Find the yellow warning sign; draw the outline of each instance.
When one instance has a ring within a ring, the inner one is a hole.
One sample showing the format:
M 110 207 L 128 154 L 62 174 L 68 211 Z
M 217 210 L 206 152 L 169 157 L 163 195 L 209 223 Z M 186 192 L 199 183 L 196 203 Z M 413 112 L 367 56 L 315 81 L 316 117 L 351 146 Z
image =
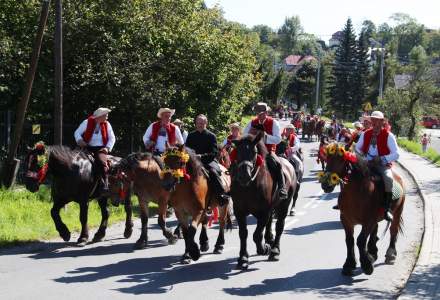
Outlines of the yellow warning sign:
M 364 111 L 371 111 L 372 110 L 372 106 L 370 102 L 368 102 L 364 104 Z
M 41 128 L 40 124 L 33 124 L 32 127 L 32 134 L 37 135 L 39 135 L 41 132 Z

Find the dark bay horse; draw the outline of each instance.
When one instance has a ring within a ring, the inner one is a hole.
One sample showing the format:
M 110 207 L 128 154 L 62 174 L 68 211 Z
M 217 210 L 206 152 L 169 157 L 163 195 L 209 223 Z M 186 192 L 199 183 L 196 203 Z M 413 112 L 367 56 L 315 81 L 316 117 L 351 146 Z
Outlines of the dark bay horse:
M 320 140 L 322 135 L 324 134 L 325 124 L 325 120 L 319 120 L 316 124 L 315 129 L 315 133 L 317 136 L 318 140 Z
M 354 153 L 346 152 L 343 145 L 332 143 L 327 148 L 327 162 L 325 173 L 321 175 L 320 181 L 324 192 L 328 193 L 333 191 L 336 185 L 341 184 L 341 192 L 338 199 L 338 203 L 340 211 L 340 219 L 345 231 L 347 252 L 347 257 L 342 270 L 342 274 L 350 276 L 356 267 L 356 260 L 354 250 L 354 225 L 362 225 L 361 232 L 357 239 L 357 245 L 359 249 L 361 267 L 364 273 L 368 275 L 372 274 L 374 270 L 373 262 L 377 259 L 378 255 L 377 240 L 378 223 L 383 219 L 383 212 L 382 203 L 384 195 L 384 185 L 381 179 L 377 180 L 369 171 L 363 160 L 357 158 Z M 390 227 L 390 232 L 391 236 L 390 243 L 385 256 L 386 258 L 385 263 L 393 264 L 397 255 L 396 246 L 397 235 L 401 229 L 401 217 L 405 200 L 404 186 L 401 177 L 397 174 L 393 172 L 393 176 L 396 184 L 400 185 L 400 196 L 392 205 L 393 220 Z
M 293 167 L 286 159 L 280 158 L 286 181 L 286 186 L 288 190 L 288 198 L 284 201 L 280 201 L 277 196 L 277 188 L 265 163 L 260 163 L 268 152 L 262 142 L 263 134 L 261 131 L 256 136 L 250 135 L 243 136 L 240 140 L 232 141 L 236 145 L 237 159 L 233 166 L 231 192 L 233 200 L 234 213 L 239 226 L 240 250 L 237 268 L 242 269 L 247 269 L 249 264 L 249 255 L 247 249 L 247 238 L 248 234 L 247 225 L 247 215 L 252 214 L 257 220 L 257 226 L 253 235 L 253 239 L 257 248 L 257 254 L 262 255 L 269 255 L 269 260 L 275 261 L 279 260 L 280 250 L 280 238 L 284 229 L 285 219 L 287 215 L 290 203 L 297 187 L 297 180 Z M 276 235 L 274 240 L 271 228 L 272 222 L 273 211 L 277 214 L 276 231 Z M 265 244 L 263 244 L 263 231 L 265 228 Z
M 169 148 L 164 154 L 163 159 L 165 166 L 165 171 L 162 176 L 162 184 L 165 189 L 171 192 L 169 202 L 174 209 L 177 218 L 181 226 L 185 242 L 185 252 L 181 259 L 182 263 L 190 263 L 191 259 L 197 261 L 200 257 L 200 251 L 204 252 L 209 249 L 207 230 L 208 217 L 207 213 L 209 209 L 219 208 L 219 218 L 220 228 L 214 251 L 215 254 L 220 254 L 223 250 L 225 241 L 224 236 L 225 229 L 232 229 L 232 224 L 229 211 L 229 204 L 220 207 L 217 199 L 208 185 L 208 180 L 205 174 L 202 163 L 193 150 L 181 146 Z M 200 242 L 200 248 L 194 240 L 197 229 L 200 224 L 202 224 L 202 229 L 199 240 Z M 223 176 L 227 183 L 228 177 L 224 172 Z M 189 225 L 187 217 L 189 215 L 191 220 Z
M 307 136 L 308 141 L 313 141 L 313 136 L 315 133 L 316 124 L 316 120 L 312 118 L 312 119 L 303 121 L 302 135 L 302 139 L 306 139 L 304 138 Z
M 147 247 L 148 237 L 148 219 L 149 215 L 148 206 L 149 200 L 157 203 L 159 207 L 158 218 L 158 223 L 162 230 L 163 234 L 168 240 L 169 244 L 175 244 L 177 241 L 177 236 L 166 226 L 166 219 L 168 200 L 171 194 L 163 188 L 161 184 L 161 167 L 151 153 L 137 153 L 129 155 L 127 158 L 122 159 L 114 168 L 114 172 L 116 176 L 110 178 L 109 181 L 111 183 L 111 197 L 119 198 L 121 191 L 127 191 L 131 184 L 133 185 L 133 191 L 138 198 L 141 218 L 141 235 L 135 245 L 135 249 L 141 249 Z
M 47 174 L 52 176 L 51 185 L 51 193 L 53 200 L 53 206 L 51 210 L 51 215 L 57 230 L 65 242 L 70 240 L 71 234 L 67 227 L 62 221 L 60 215 L 60 209 L 73 200 L 78 203 L 80 207 L 80 220 L 82 227 L 77 243 L 82 246 L 87 243 L 89 236 L 87 221 L 88 221 L 88 207 L 90 199 L 97 198 L 101 210 L 102 218 L 100 226 L 93 238 L 93 242 L 101 241 L 105 237 L 109 214 L 107 207 L 108 198 L 104 197 L 99 197 L 97 190 L 98 181 L 94 173 L 93 164 L 91 158 L 86 152 L 78 150 L 73 150 L 63 146 L 50 146 L 45 149 L 48 156 L 47 167 Z M 26 188 L 32 192 L 36 192 L 41 182 L 38 177 L 38 173 L 41 172 L 42 167 L 38 163 L 38 158 L 42 151 L 38 149 L 33 149 L 27 154 L 26 161 L 26 175 L 25 182 Z M 127 214 L 125 226 L 124 237 L 127 238 L 131 237 L 133 227 L 130 194 L 128 193 L 124 201 L 126 214 Z M 108 158 L 112 166 L 118 162 L 121 158 L 108 155 Z

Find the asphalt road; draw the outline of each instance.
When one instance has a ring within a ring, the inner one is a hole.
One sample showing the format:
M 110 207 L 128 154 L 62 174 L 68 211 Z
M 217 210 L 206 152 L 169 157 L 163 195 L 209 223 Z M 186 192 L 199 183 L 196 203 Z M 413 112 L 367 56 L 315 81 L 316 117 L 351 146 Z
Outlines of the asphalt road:
M 340 274 L 346 255 L 344 236 L 339 220 L 339 212 L 331 209 L 336 201 L 337 193 L 323 194 L 316 180 L 316 173 L 319 169 L 313 156 L 317 143 L 302 143 L 306 156 L 306 173 L 297 204 L 297 216 L 287 218 L 285 232 L 281 241 L 281 258 L 279 262 L 268 262 L 265 256 L 255 256 L 256 250 L 251 238 L 255 223 L 254 217 L 249 217 L 250 238 L 248 238 L 250 265 L 247 271 L 235 270 L 239 247 L 238 228 L 226 235 L 225 252 L 219 256 L 211 253 L 217 234 L 216 226 L 209 230 L 211 248 L 200 260 L 189 265 L 182 265 L 178 262 L 185 248 L 182 240 L 175 245 L 168 245 L 160 233 L 155 217 L 150 223 L 150 248 L 133 252 L 133 244 L 139 235 L 140 222 L 136 222 L 134 234 L 129 240 L 122 239 L 123 225 L 116 225 L 109 230 L 105 241 L 80 248 L 64 243 L 59 239 L 25 248 L 19 248 L 0 252 L 0 299 L 116 299 L 142 297 L 152 299 L 229 299 L 239 297 L 266 299 L 342 299 L 395 298 L 405 283 L 412 269 L 421 239 L 423 225 L 422 204 L 409 177 L 403 174 L 408 185 L 408 194 L 403 216 L 405 223 L 404 234 L 399 237 L 397 245 L 398 257 L 395 265 L 384 265 L 384 258 L 390 234 L 382 238 L 385 224 L 379 224 L 379 258 L 375 265 L 375 272 L 370 276 L 364 275 L 359 268 L 353 277 L 345 277 Z

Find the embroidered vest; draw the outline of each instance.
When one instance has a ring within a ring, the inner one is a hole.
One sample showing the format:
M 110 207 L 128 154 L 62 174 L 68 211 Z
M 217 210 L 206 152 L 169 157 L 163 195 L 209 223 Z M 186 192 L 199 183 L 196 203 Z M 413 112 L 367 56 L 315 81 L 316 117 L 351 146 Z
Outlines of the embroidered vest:
M 378 152 L 379 156 L 382 156 L 390 154 L 390 151 L 387 144 L 388 139 L 389 131 L 385 129 L 382 129 L 379 133 L 377 137 L 377 144 Z M 364 132 L 364 141 L 362 149 L 362 151 L 364 154 L 368 153 L 369 148 L 373 133 L 373 129 L 371 128 Z
M 272 135 L 273 133 L 273 119 L 270 117 L 266 117 L 263 124 L 265 133 L 269 134 L 267 135 Z M 275 152 L 276 146 L 275 144 L 265 144 L 266 147 L 269 152 Z M 252 126 L 259 124 L 259 120 L 258 118 L 254 118 L 251 123 Z
M 167 133 L 168 139 L 168 143 L 171 145 L 169 146 L 174 146 L 176 142 L 176 134 L 175 136 L 176 127 L 175 125 L 170 123 L 165 128 Z M 160 121 L 156 121 L 158 122 L 153 123 L 152 133 L 150 139 L 152 141 L 157 142 L 158 134 L 159 136 L 159 131 L 162 126 Z
M 86 130 L 82 135 L 83 140 L 87 143 L 89 143 L 96 127 L 96 121 L 94 117 L 90 116 L 87 120 L 87 125 Z M 108 122 L 106 121 L 99 124 L 102 138 L 103 146 L 106 146 L 108 141 L 108 134 L 107 127 Z

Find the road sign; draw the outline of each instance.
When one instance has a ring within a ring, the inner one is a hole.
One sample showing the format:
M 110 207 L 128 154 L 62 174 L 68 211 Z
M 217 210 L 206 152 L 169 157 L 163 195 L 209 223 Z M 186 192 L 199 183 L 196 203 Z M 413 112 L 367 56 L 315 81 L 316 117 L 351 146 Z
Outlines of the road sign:
M 33 124 L 32 127 L 32 134 L 37 135 L 39 135 L 41 132 L 41 128 L 40 124 Z
M 367 111 L 371 111 L 372 110 L 372 106 L 370 102 L 368 102 L 364 104 L 364 110 Z

